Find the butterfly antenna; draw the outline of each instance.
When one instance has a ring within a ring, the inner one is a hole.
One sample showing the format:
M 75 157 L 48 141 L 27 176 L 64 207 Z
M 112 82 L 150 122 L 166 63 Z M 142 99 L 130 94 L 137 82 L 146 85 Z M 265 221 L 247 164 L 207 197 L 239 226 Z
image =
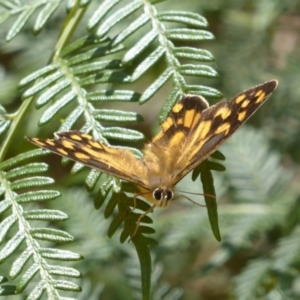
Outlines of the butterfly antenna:
M 197 193 L 189 192 L 178 190 L 175 191 L 178 192 L 179 192 L 187 194 L 202 196 L 210 197 L 211 198 L 216 199 L 216 198 L 215 196 L 210 194 L 207 194 L 203 193 L 205 194 Z
M 202 205 L 194 201 L 188 197 L 184 195 L 180 195 L 173 198 L 173 200 L 175 200 L 181 197 L 182 197 L 191 202 L 194 204 L 195 204 L 201 207 L 208 207 L 206 205 Z

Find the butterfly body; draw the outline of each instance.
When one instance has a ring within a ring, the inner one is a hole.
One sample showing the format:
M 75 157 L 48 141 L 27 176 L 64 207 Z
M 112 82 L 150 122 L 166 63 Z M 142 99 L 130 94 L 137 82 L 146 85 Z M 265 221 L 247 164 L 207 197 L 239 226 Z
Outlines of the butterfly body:
M 56 133 L 57 140 L 29 138 L 31 142 L 40 147 L 46 148 L 53 152 L 115 176 L 121 179 L 129 181 L 139 186 L 143 195 L 156 206 L 165 207 L 173 198 L 174 187 L 183 177 L 207 158 L 222 144 L 262 105 L 277 86 L 277 80 L 272 80 L 241 93 L 228 102 L 222 101 L 213 106 L 209 107 L 207 101 L 201 96 L 185 95 L 173 108 L 170 114 L 161 126 L 161 130 L 150 143 L 146 144 L 143 151 L 143 158 L 137 158 L 130 150 L 108 146 L 102 142 L 94 140 L 91 136 L 77 131 L 73 131 Z

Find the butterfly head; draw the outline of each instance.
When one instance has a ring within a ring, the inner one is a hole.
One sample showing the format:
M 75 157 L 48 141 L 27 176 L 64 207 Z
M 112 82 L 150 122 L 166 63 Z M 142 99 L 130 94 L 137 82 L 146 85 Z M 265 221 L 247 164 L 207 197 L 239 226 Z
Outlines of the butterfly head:
M 170 200 L 172 200 L 174 194 L 172 190 L 169 188 L 157 188 L 153 191 L 152 196 L 155 201 L 156 205 L 156 206 L 165 207 L 167 206 Z

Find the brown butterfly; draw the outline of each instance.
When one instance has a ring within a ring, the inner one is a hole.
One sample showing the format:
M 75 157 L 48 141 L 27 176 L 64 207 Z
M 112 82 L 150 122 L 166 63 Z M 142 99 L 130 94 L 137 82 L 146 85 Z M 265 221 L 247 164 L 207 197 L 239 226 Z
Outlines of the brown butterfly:
M 224 100 L 210 107 L 205 99 L 201 96 L 189 95 L 184 96 L 173 108 L 169 116 L 161 126 L 161 130 L 150 143 L 146 144 L 143 151 L 143 158 L 136 157 L 130 150 L 117 148 L 107 145 L 100 141 L 94 140 L 92 136 L 78 131 L 60 132 L 55 134 L 57 139 L 49 139 L 27 138 L 34 144 L 60 155 L 133 183 L 140 187 L 142 194 L 153 195 L 149 200 L 153 203 L 152 209 L 157 206 L 165 208 L 173 197 L 174 186 L 187 174 L 207 158 L 237 130 L 266 100 L 277 86 L 278 81 L 272 80 L 240 93 L 228 102 Z

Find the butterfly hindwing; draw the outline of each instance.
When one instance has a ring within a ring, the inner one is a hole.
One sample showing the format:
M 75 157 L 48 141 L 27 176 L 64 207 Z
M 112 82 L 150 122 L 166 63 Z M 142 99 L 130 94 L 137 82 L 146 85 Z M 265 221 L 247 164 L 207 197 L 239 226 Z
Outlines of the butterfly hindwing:
M 198 125 L 201 118 L 201 112 L 209 107 L 207 101 L 203 98 L 198 96 L 190 95 L 186 95 L 173 107 L 170 114 L 161 126 L 161 132 L 156 135 L 151 142 L 165 147 L 172 148 L 172 146 L 181 145 L 181 139 L 184 140 Z
M 143 180 L 146 170 L 143 161 L 134 156 L 132 152 L 127 149 L 123 149 L 112 147 L 110 147 L 99 141 L 94 140 L 91 136 L 78 131 L 70 131 L 66 132 L 62 132 L 56 133 L 57 139 L 46 139 L 28 138 L 29 141 L 38 146 L 49 150 L 55 153 L 86 165 L 93 168 L 106 172 L 119 178 L 127 180 L 141 186 L 146 186 Z

